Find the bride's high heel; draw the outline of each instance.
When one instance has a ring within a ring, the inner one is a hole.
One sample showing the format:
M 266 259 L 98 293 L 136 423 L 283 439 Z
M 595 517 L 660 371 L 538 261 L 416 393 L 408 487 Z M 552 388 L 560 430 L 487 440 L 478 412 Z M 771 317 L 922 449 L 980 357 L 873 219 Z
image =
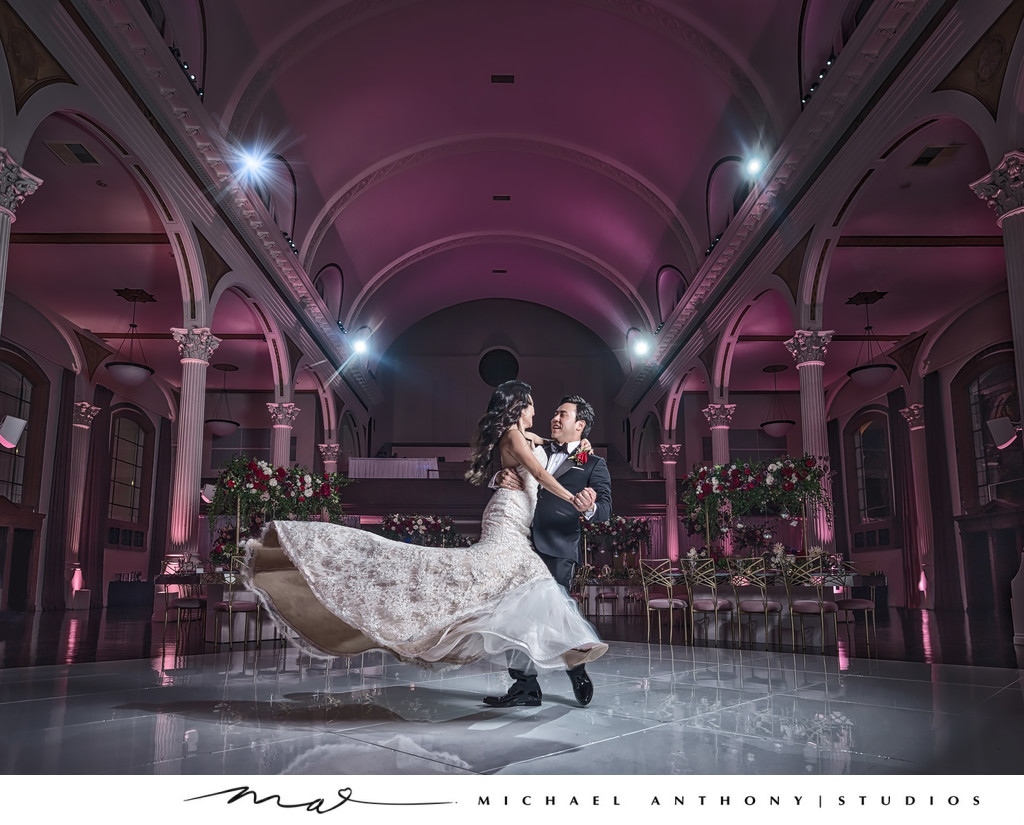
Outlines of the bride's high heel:
M 579 666 L 593 661 L 604 655 L 608 649 L 608 645 L 603 643 L 595 643 L 579 648 L 575 648 L 566 652 L 562 657 L 568 669 L 572 669 Z

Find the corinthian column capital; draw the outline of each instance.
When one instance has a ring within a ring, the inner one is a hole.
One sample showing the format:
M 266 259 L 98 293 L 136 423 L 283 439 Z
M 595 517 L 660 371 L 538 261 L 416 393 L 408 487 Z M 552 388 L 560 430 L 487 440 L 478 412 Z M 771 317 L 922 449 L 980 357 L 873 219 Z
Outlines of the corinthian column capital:
M 1024 150 L 1011 150 L 1004 157 L 1001 163 L 992 172 L 970 185 L 975 194 L 997 212 L 997 223 L 1001 226 L 1004 218 L 1024 208 Z
M 809 364 L 816 364 L 823 365 L 828 345 L 832 340 L 833 331 L 797 330 L 792 338 L 786 341 L 784 345 L 794 358 L 797 364 L 797 369 Z
M 729 428 L 736 406 L 735 404 L 711 404 L 702 411 L 712 430 L 717 429 L 725 429 Z
M 200 362 L 208 364 L 214 350 L 219 346 L 220 340 L 213 335 L 209 328 L 193 328 L 189 329 L 177 328 L 172 328 L 171 332 L 179 347 L 179 352 L 182 363 L 191 362 Z
M 910 430 L 917 430 L 925 428 L 924 413 L 924 405 L 919 403 L 909 405 L 907 408 L 900 409 L 900 412 L 907 422 Z
M 661 444 L 659 446 L 661 457 L 663 463 L 677 463 L 682 453 L 682 445 L 678 444 Z
M 291 427 L 300 411 L 300 409 L 295 403 L 276 403 L 268 402 L 266 405 L 271 417 L 273 427 Z
M 323 443 L 318 445 L 322 458 L 325 463 L 330 462 L 337 462 L 340 449 L 340 445 L 332 443 Z
M 33 194 L 42 182 L 42 180 L 28 173 L 17 164 L 13 160 L 5 148 L 0 147 L 0 214 L 6 214 L 14 221 L 14 212 L 27 196 Z
M 74 403 L 73 422 L 73 426 L 85 429 L 89 429 L 94 418 L 100 411 L 99 407 L 92 405 L 85 401 Z

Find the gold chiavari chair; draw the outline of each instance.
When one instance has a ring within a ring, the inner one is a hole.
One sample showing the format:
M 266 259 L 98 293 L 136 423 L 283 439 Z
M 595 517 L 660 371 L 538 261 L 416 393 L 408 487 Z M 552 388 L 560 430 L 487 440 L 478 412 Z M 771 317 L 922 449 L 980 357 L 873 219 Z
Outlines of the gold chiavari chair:
M 672 572 L 670 560 L 661 561 L 641 561 L 640 572 L 644 595 L 645 611 L 647 619 L 647 637 L 649 642 L 651 638 L 651 613 L 657 616 L 659 635 L 659 645 L 662 641 L 661 618 L 663 613 L 668 613 L 669 631 L 668 643 L 672 644 L 673 631 L 675 619 L 674 614 L 682 612 L 681 629 L 686 640 L 686 621 L 687 601 L 675 596 L 675 590 L 678 585 L 678 580 Z
M 721 577 L 714 559 L 707 558 L 690 561 L 685 559 L 682 563 L 689 598 L 691 623 L 691 640 L 696 640 L 696 630 L 697 616 L 700 616 L 705 630 L 705 641 L 710 642 L 710 619 L 714 617 L 716 633 L 716 643 L 720 641 L 721 626 L 720 616 L 724 614 L 731 619 L 735 606 L 732 598 L 719 596 L 719 588 L 727 584 L 729 577 L 727 572 Z
M 790 615 L 793 649 L 796 650 L 796 622 L 799 617 L 801 642 L 801 650 L 806 649 L 806 641 L 804 623 L 806 617 L 816 617 L 820 624 L 822 649 L 826 648 L 826 617 L 831 616 L 835 637 L 838 641 L 838 607 L 836 601 L 829 597 L 836 587 L 842 587 L 845 583 L 845 572 L 831 570 L 827 567 L 824 556 L 818 555 L 797 559 L 784 565 L 781 572 L 786 588 Z
M 743 617 L 747 618 L 746 622 L 749 644 L 753 649 L 756 637 L 756 618 L 761 617 L 763 621 L 765 646 L 769 645 L 770 631 L 772 622 L 771 617 L 775 615 L 776 639 L 781 649 L 781 617 L 783 606 L 781 602 L 775 599 L 769 598 L 768 589 L 774 578 L 763 559 L 729 557 L 729 568 L 734 597 L 737 641 L 742 644 Z

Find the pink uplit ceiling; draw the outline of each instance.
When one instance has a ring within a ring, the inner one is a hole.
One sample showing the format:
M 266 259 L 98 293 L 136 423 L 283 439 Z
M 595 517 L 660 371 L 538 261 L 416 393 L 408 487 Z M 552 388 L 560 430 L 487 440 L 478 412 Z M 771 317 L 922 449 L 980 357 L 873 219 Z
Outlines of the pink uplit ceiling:
M 539 303 L 586 323 L 629 370 L 623 344 L 630 327 L 653 333 L 659 322 L 656 273 L 670 264 L 690 283 L 729 215 L 722 181 L 737 180 L 735 167 L 715 181 L 715 205 L 709 217 L 709 177 L 723 159 L 776 151 L 801 115 L 800 95 L 838 45 L 859 4 L 853 0 L 633 0 L 303 0 L 294 4 L 274 0 L 164 0 L 168 41 L 176 43 L 204 91 L 201 105 L 224 126 L 224 141 L 277 153 L 288 169 L 270 184 L 274 212 L 299 249 L 298 260 L 311 277 L 332 263 L 344 272 L 343 326 L 374 329 L 372 365 L 401 334 L 433 313 L 479 299 L 506 298 Z M 73 116 L 46 119 L 24 158 L 24 167 L 46 181 L 16 217 L 7 288 L 21 299 L 100 334 L 124 331 L 132 308 L 113 293 L 118 287 L 146 288 L 158 301 L 138 307 L 140 329 L 164 336 L 146 344 L 151 363 L 171 385 L 180 381 L 176 348 L 166 331 L 182 324 L 183 288 L 159 217 L 125 166 L 133 162 L 131 138 L 104 124 L 127 149 L 127 160 Z M 935 236 L 999 237 L 992 214 L 966 185 L 991 169 L 976 135 L 955 117 L 937 117 L 914 133 L 888 136 L 889 151 L 851 201 L 820 292 L 824 327 L 842 335 L 863 332 L 863 308 L 845 305 L 861 289 L 889 292 L 871 311 L 876 332 L 898 336 L 921 329 L 1005 280 L 1001 246 L 976 242 L 948 249 L 928 243 Z M 732 388 L 756 390 L 772 386 L 765 365 L 793 362 L 778 339 L 792 334 L 794 321 L 786 298 L 768 291 L 744 317 L 732 357 Z M 227 386 L 246 390 L 265 386 L 270 361 L 260 326 L 242 300 L 228 292 L 213 318 L 213 334 L 231 334 L 212 360 L 238 364 Z M 99 166 L 65 166 L 43 143 L 49 140 L 82 142 L 99 160 Z M 855 362 L 857 344 L 835 343 L 825 378 L 837 382 Z M 937 163 L 913 166 L 923 149 L 950 147 Z M 779 389 L 796 390 L 797 372 L 779 374 Z M 512 76 L 515 82 L 491 82 L 494 75 Z

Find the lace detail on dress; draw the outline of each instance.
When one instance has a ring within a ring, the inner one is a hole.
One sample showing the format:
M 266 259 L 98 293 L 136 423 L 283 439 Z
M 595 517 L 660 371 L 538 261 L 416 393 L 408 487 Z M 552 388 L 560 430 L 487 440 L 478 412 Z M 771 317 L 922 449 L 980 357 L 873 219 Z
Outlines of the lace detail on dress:
M 326 523 L 273 522 L 261 542 L 250 547 L 250 575 L 258 549 L 279 545 L 321 603 L 335 616 L 399 657 L 425 663 L 464 663 L 509 649 L 525 650 L 540 666 L 561 667 L 560 655 L 567 650 L 599 642 L 591 626 L 579 614 L 577 607 L 554 581 L 528 540 L 539 486 L 523 468 L 524 491 L 497 489 L 483 512 L 481 541 L 468 548 L 433 548 L 392 541 L 369 532 Z M 273 595 L 260 588 L 258 578 L 248 577 L 274 616 Z

